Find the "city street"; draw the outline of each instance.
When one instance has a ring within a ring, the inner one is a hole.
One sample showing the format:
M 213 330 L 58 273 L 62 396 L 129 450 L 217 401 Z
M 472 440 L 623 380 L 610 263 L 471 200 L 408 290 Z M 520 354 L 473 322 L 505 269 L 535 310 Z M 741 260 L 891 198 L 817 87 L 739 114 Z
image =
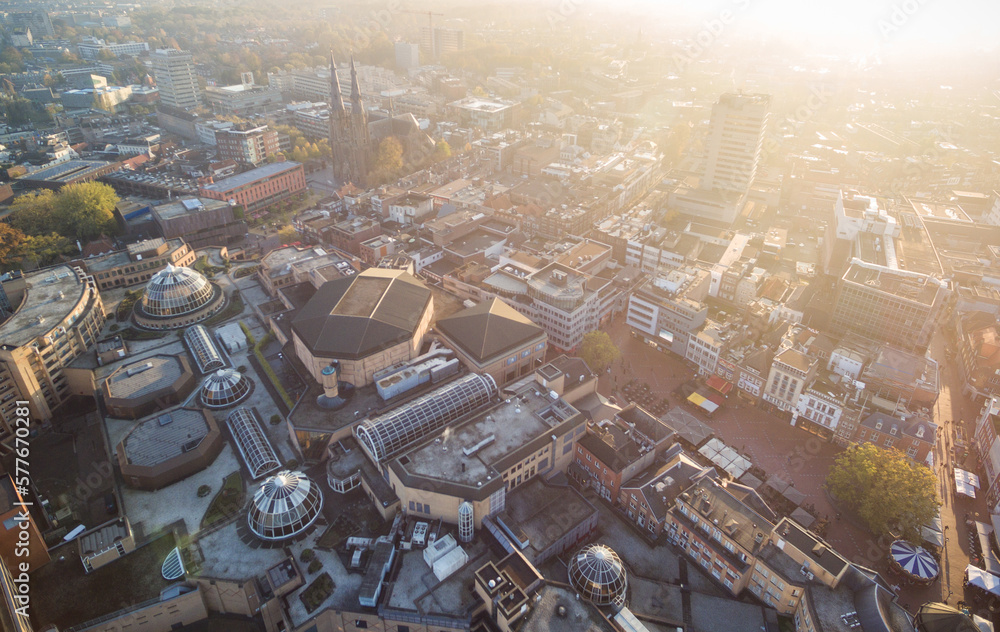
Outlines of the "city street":
M 969 539 L 965 519 L 966 513 L 983 522 L 990 522 L 983 491 L 978 499 L 956 498 L 952 467 L 959 466 L 978 473 L 974 451 L 970 446 L 969 457 L 960 463 L 955 462 L 954 447 L 955 429 L 960 424 L 967 438 L 973 437 L 979 406 L 961 395 L 961 382 L 956 369 L 942 363 L 940 378 L 941 392 L 934 413 L 935 420 L 941 427 L 934 461 L 942 503 L 941 517 L 946 543 L 941 555 L 942 567 L 941 579 L 928 586 L 914 585 L 889 570 L 887 556 L 890 540 L 879 541 L 861 526 L 841 517 L 822 488 L 826 476 L 840 448 L 757 408 L 738 403 L 732 393 L 726 406 L 711 419 L 700 418 L 714 429 L 717 436 L 771 475 L 779 475 L 808 497 L 805 504 L 814 506 L 817 517 L 830 519 L 830 526 L 826 538 L 839 552 L 854 562 L 880 571 L 890 584 L 898 587 L 899 601 L 913 611 L 923 602 L 940 600 L 952 603 L 966 599 L 963 586 L 964 570 L 969 561 Z M 600 380 L 601 393 L 614 395 L 624 405 L 621 389 L 631 380 L 649 383 L 653 398 L 669 397 L 673 405 L 683 405 L 670 392 L 694 376 L 694 370 L 682 358 L 660 352 L 631 336 L 622 314 L 605 329 L 619 347 L 623 356 Z M 946 358 L 944 338 L 939 337 L 932 349 L 932 355 L 940 361 Z

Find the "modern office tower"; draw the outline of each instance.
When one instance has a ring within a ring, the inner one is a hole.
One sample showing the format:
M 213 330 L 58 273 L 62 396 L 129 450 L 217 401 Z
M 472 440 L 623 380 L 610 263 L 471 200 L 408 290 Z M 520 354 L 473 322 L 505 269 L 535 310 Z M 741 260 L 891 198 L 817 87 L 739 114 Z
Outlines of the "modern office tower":
M 731 223 L 742 211 L 755 178 L 760 161 L 769 116 L 770 96 L 761 94 L 726 93 L 722 95 L 712 110 L 710 131 L 707 140 L 708 156 L 705 171 L 698 184 L 684 184 L 671 193 L 671 206 L 684 213 L 712 221 Z
M 430 53 L 433 58 L 438 58 L 442 55 L 462 50 L 464 49 L 464 31 L 457 29 L 438 27 L 432 29 L 429 27 L 421 27 L 421 45 L 423 49 Z
M 404 69 L 414 68 L 420 66 L 419 55 L 419 46 L 415 44 L 404 42 L 395 42 L 395 57 L 397 67 Z
M 182 109 L 191 109 L 201 105 L 202 97 L 191 54 L 177 49 L 158 49 L 151 54 L 154 72 L 160 94 L 160 102 L 166 105 Z
M 758 94 L 727 94 L 722 95 L 712 110 L 710 134 L 708 140 L 708 159 L 705 174 L 701 182 L 701 188 L 728 191 L 745 194 L 753 184 L 761 156 L 764 137 L 769 116 L 770 96 Z
M 54 37 L 54 29 L 48 13 L 43 10 L 34 10 L 32 11 L 11 13 L 9 17 L 12 27 L 17 28 L 30 28 L 31 32 L 35 38 L 50 38 Z
M 831 324 L 836 333 L 852 332 L 880 342 L 885 342 L 909 351 L 925 349 L 929 343 L 948 288 L 945 283 L 927 275 L 865 263 L 855 259 L 840 282 Z

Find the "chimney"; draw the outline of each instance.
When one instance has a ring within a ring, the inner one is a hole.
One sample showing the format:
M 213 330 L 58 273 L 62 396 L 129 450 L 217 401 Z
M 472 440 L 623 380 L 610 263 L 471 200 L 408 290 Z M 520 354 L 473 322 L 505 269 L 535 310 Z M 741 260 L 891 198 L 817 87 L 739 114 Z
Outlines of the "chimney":
M 324 391 L 324 396 L 330 399 L 336 399 L 339 395 L 339 382 L 340 366 L 338 360 L 332 360 L 329 365 L 323 368 L 321 372 L 321 381 Z

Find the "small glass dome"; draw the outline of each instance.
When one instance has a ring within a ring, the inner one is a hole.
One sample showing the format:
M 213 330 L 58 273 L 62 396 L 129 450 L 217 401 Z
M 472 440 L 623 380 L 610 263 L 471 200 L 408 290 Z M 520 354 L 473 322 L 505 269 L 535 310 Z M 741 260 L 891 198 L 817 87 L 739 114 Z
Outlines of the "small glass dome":
M 595 544 L 584 548 L 573 557 L 568 567 L 568 572 L 571 583 L 579 592 L 582 597 L 600 606 L 613 606 L 620 607 L 624 605 L 627 591 L 627 579 L 624 565 L 615 551 L 605 545 Z
M 200 391 L 199 398 L 202 405 L 209 408 L 224 408 L 237 404 L 249 396 L 253 389 L 253 384 L 252 380 L 235 369 L 221 369 L 209 375 L 204 381 Z
M 175 267 L 170 264 L 156 273 L 149 281 L 141 301 L 141 309 L 145 314 L 162 317 L 186 315 L 199 310 L 211 301 L 214 291 L 212 284 L 201 274 L 195 270 L 185 267 Z
M 324 501 L 317 485 L 300 472 L 284 470 L 265 480 L 252 499 L 247 516 L 248 524 L 252 532 L 263 540 L 269 541 L 282 540 L 295 537 L 305 532 L 315 521 L 320 514 Z

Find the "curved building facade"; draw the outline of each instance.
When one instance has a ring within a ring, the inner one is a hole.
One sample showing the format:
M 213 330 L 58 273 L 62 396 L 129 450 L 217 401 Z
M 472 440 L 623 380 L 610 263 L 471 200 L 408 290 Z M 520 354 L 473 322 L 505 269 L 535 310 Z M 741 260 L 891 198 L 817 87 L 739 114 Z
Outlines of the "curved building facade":
M 199 394 L 199 400 L 203 406 L 213 409 L 226 408 L 238 404 L 247 398 L 253 392 L 254 384 L 250 378 L 234 369 L 221 369 L 205 378 Z
M 283 470 L 264 481 L 253 497 L 247 515 L 248 526 L 255 535 L 264 541 L 278 541 L 293 538 L 306 532 L 313 524 L 321 513 L 323 498 L 318 486 L 301 472 Z
M 54 410 L 72 394 L 63 369 L 95 343 L 106 320 L 104 308 L 96 283 L 79 268 L 63 265 L 22 275 L 18 272 L 5 274 L 1 280 L 11 314 L 0 325 L 0 443 L 8 443 L 12 438 L 10 425 L 16 418 L 26 416 L 16 410 L 26 401 L 33 422 L 51 420 Z
M 184 340 L 198 367 L 200 373 L 205 374 L 224 368 L 227 364 L 207 329 L 202 325 L 194 325 L 184 331 Z
M 377 418 L 364 420 L 356 429 L 356 433 L 363 446 L 378 462 L 387 458 L 467 414 L 491 402 L 498 392 L 495 380 L 489 375 L 469 374 L 430 392 Z
M 627 596 L 627 577 L 624 565 L 615 551 L 605 545 L 595 544 L 584 548 L 573 557 L 568 566 L 569 581 L 579 592 L 582 597 L 599 606 L 623 606 Z
M 175 329 L 201 322 L 221 310 L 225 302 L 224 294 L 220 288 L 194 269 L 181 267 L 168 266 L 153 276 L 148 283 L 143 296 L 134 309 L 134 317 L 136 324 L 148 329 Z
M 139 421 L 119 443 L 116 448 L 116 454 L 123 480 L 129 486 L 138 489 L 153 490 L 162 488 L 210 466 L 224 447 L 225 440 L 212 414 L 204 409 L 183 407 L 159 412 Z

